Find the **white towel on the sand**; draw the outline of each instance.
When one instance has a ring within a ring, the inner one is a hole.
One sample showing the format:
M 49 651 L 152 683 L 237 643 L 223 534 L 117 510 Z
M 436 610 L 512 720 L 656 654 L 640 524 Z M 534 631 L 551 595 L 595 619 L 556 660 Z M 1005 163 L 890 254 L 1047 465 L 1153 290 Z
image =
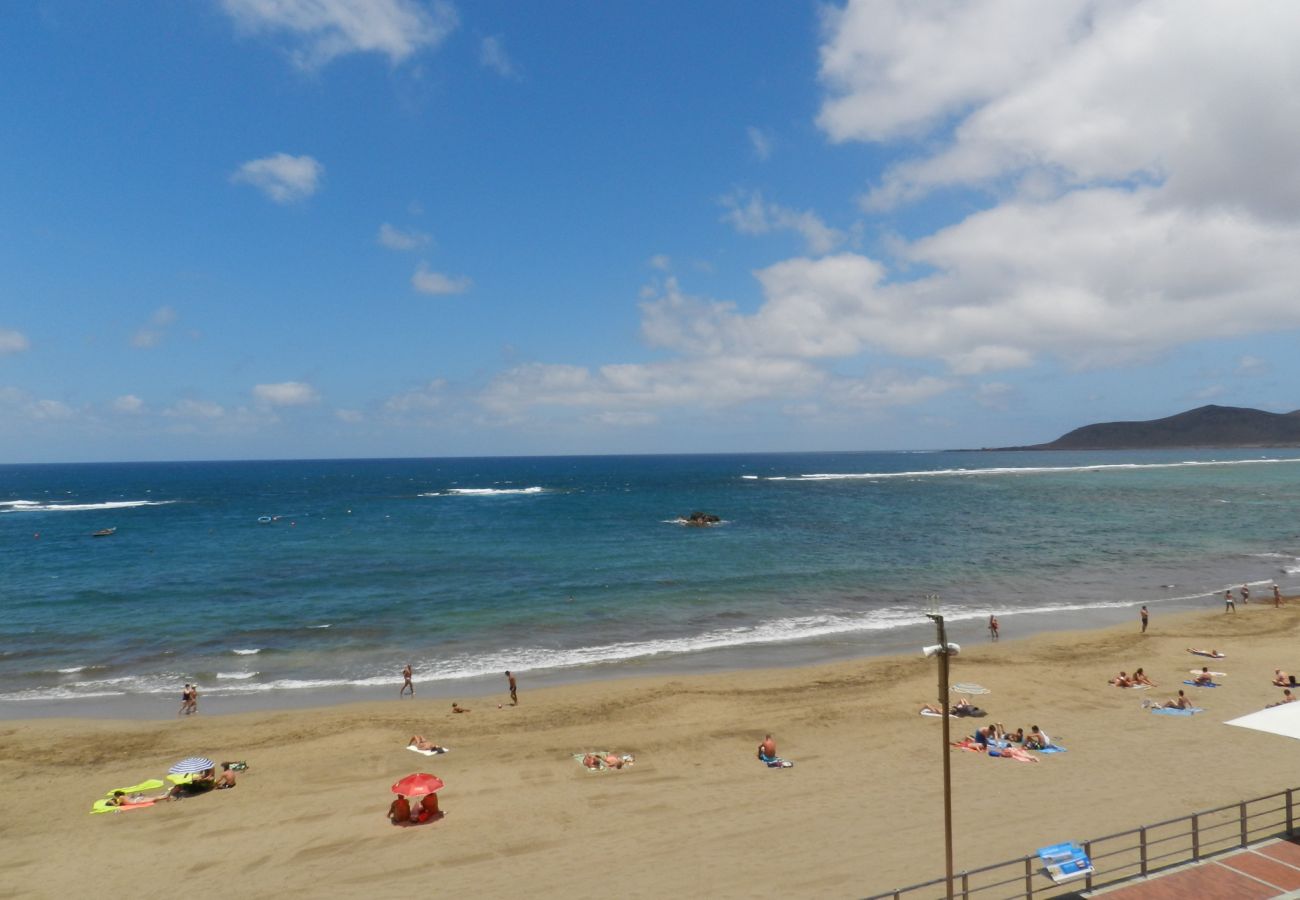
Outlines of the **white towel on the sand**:
M 444 747 L 437 750 L 423 750 L 419 749 L 413 745 L 408 745 L 406 749 L 427 756 L 439 755 L 437 754 L 448 752 L 450 748 Z

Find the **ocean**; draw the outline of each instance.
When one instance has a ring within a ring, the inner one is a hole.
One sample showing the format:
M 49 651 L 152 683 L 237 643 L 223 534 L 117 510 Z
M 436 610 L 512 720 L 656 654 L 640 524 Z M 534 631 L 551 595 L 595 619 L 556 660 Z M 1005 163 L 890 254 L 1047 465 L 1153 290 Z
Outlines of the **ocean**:
M 1300 589 L 1300 450 L 1238 451 L 855 453 L 154 463 L 0 466 L 0 718 L 63 714 L 174 715 L 183 682 L 199 684 L 205 711 L 396 696 L 402 664 L 411 663 L 420 695 L 471 697 L 504 689 L 504 669 L 517 673 L 524 696 L 531 685 L 638 675 L 813 663 L 915 649 L 935 639 L 926 611 L 943 612 L 953 641 L 985 641 L 987 616 L 996 611 L 1004 636 L 1136 620 L 1138 605 L 1148 604 L 1156 627 L 1163 609 L 1220 608 L 1223 589 L 1247 583 L 1263 602 L 1275 580 L 1287 594 Z M 676 520 L 697 510 L 721 517 L 713 527 L 687 527 Z

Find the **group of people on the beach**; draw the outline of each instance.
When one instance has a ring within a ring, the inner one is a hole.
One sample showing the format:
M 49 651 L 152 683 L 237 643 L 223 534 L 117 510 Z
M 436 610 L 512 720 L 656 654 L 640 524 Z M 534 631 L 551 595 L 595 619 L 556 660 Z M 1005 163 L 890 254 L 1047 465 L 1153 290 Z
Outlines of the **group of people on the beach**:
M 1236 609 L 1236 604 L 1231 588 L 1224 592 L 1225 613 L 1231 612 L 1235 613 Z M 1283 602 L 1280 588 L 1275 582 L 1272 586 L 1272 594 L 1275 608 L 1280 608 Z M 1248 584 L 1243 584 L 1239 590 L 1241 602 L 1245 605 L 1249 603 L 1250 592 Z

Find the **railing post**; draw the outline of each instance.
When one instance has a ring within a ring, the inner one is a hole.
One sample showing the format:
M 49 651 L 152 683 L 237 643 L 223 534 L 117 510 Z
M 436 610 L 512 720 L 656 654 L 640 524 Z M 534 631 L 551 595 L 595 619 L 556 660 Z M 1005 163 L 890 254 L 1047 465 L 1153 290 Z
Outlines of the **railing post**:
M 1293 788 L 1286 789 L 1286 820 L 1288 837 L 1292 837 L 1294 832 L 1293 823 Z
M 1090 892 L 1093 888 L 1093 881 L 1092 872 L 1088 871 L 1085 876 L 1085 881 L 1086 889 Z M 1092 854 L 1091 841 L 1085 841 L 1083 844 L 1085 854 L 1088 858 L 1091 866 Z
M 1032 900 L 1033 894 L 1033 875 L 1032 858 L 1025 858 L 1025 894 L 1026 900 Z
M 963 900 L 969 900 L 969 876 L 967 871 L 963 870 L 961 874 L 961 888 Z
M 1192 824 L 1192 847 L 1193 861 L 1199 861 L 1200 857 L 1199 848 L 1199 815 L 1193 814 L 1191 818 Z
M 1239 805 L 1240 827 L 1241 847 L 1247 847 L 1248 841 L 1247 803 L 1243 801 Z
M 1145 878 L 1148 874 L 1148 856 L 1147 831 L 1146 826 L 1141 826 L 1139 830 L 1140 832 L 1140 851 L 1141 875 Z

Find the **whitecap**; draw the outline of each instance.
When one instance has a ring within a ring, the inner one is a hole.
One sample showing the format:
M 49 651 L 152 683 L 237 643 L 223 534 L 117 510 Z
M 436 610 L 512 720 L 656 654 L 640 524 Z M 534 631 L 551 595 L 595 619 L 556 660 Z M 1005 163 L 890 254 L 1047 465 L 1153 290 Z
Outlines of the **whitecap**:
M 540 486 L 532 486 L 524 488 L 452 488 L 442 492 L 426 492 L 418 495 L 422 497 L 451 496 L 466 496 L 473 497 L 507 495 L 533 495 L 543 493 L 545 489 Z
M 260 674 L 260 672 L 252 672 L 230 673 L 218 672 L 216 675 L 217 679 L 225 679 L 242 680 L 252 678 Z
M 132 501 L 111 501 L 96 503 L 37 503 L 30 501 L 18 501 L 0 502 L 0 507 L 9 507 L 2 512 L 48 512 L 102 510 L 134 508 L 148 506 L 167 505 L 178 501 L 130 500 Z
M 252 655 L 260 653 L 261 648 L 254 648 L 252 649 L 233 649 L 232 652 L 237 655 Z
M 1300 459 L 1264 458 L 1266 459 L 1211 461 L 1186 461 L 1174 463 L 1132 463 L 1071 466 L 1036 466 L 979 468 L 975 469 L 957 468 L 897 472 L 835 473 L 815 473 L 790 476 L 768 476 L 765 481 L 815 481 L 881 479 L 909 479 L 955 477 L 974 477 L 1010 475 L 1059 474 L 1111 471 L 1126 471 L 1194 467 L 1211 467 L 1289 463 L 1300 463 Z M 1216 502 L 1229 502 L 1224 499 Z

